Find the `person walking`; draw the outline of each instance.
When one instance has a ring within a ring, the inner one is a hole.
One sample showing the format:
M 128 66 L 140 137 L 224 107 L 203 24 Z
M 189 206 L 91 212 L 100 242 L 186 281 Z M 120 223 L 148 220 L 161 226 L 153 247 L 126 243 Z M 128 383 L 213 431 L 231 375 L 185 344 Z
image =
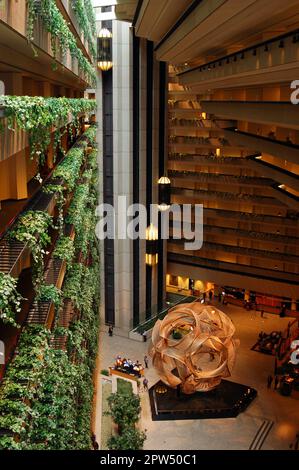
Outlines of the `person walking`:
M 269 375 L 267 379 L 267 388 L 270 389 L 271 387 L 271 386 L 273 379 L 272 375 Z
M 144 357 L 144 363 L 146 368 L 148 368 L 148 358 L 146 354 Z
M 213 292 L 211 289 L 209 292 L 209 301 L 212 302 L 213 296 Z
M 274 389 L 277 390 L 279 382 L 279 378 L 276 374 L 274 384 Z
M 206 298 L 206 292 L 203 292 L 203 301 L 205 304 Z
M 145 377 L 143 381 L 143 383 L 144 391 L 148 391 L 148 379 Z
M 261 310 L 261 318 L 264 318 L 264 310 Z
M 113 327 L 114 326 L 110 325 L 108 331 L 109 336 L 112 337 L 113 335 Z
M 141 334 L 143 338 L 143 341 L 146 342 L 147 340 L 147 336 L 146 331 L 143 331 Z
M 92 445 L 94 450 L 99 450 L 99 445 L 97 441 L 96 442 L 96 437 L 94 433 L 92 433 L 91 437 Z

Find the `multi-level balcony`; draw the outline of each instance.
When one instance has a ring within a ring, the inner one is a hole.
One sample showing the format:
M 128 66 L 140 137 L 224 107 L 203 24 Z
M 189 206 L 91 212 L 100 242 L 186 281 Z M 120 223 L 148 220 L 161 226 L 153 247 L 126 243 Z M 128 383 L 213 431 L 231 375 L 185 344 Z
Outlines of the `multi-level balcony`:
M 255 156 L 251 156 L 247 158 L 247 165 L 255 171 L 259 172 L 261 174 L 266 177 L 268 177 L 278 182 L 285 185 L 290 187 L 296 190 L 299 185 L 299 176 L 284 169 L 265 161 L 261 155 L 257 155 Z
M 271 187 L 274 183 L 273 180 L 261 177 L 241 175 L 236 175 L 221 173 L 223 174 L 211 173 L 213 172 L 206 173 L 199 171 L 189 171 L 169 170 L 169 176 L 173 181 L 173 187 L 179 186 L 182 184 L 195 187 L 195 190 L 199 184 L 202 187 L 206 185 L 219 185 L 225 188 L 228 186 L 237 186 L 238 190 L 245 190 L 245 188 L 253 188 L 258 189 L 259 195 L 268 195 L 271 191 Z M 232 193 L 236 190 L 232 188 Z
M 213 100 L 209 101 L 201 101 L 201 107 L 203 111 L 218 117 L 224 117 L 229 119 L 253 122 L 270 125 L 275 125 L 295 129 L 299 129 L 299 109 L 290 102 L 249 101 L 220 101 Z
M 1 43 L 0 48 L 1 60 L 4 65 L 0 67 L 0 79 L 2 70 L 4 73 L 25 71 L 29 75 L 33 74 L 39 77 L 41 81 L 45 80 L 62 83 L 73 88 L 86 89 L 86 78 L 83 73 L 78 68 L 78 59 L 72 57 L 68 49 L 64 56 L 58 48 L 55 59 L 51 44 L 50 34 L 44 28 L 38 15 L 35 21 L 33 35 L 34 37 L 33 44 L 28 43 L 27 35 L 27 2 L 23 1 L 19 2 L 7 0 L 2 0 L 0 7 L 0 29 Z M 68 24 L 70 30 L 73 34 L 79 48 L 88 61 L 91 61 L 90 53 L 86 42 L 83 38 L 82 33 L 78 33 L 78 26 L 71 7 L 71 3 L 67 0 L 58 0 L 57 5 Z M 33 55 L 38 53 L 38 61 Z M 9 89 L 9 93 L 15 93 Z M 55 67 L 52 66 L 54 61 Z
M 209 89 L 212 90 L 265 84 L 287 82 L 291 83 L 299 73 L 298 58 L 299 42 L 297 41 L 298 29 L 275 38 L 262 42 L 228 55 L 183 72 L 178 75 L 180 84 L 190 87 L 196 93 L 202 93 Z
M 294 190 L 284 185 L 274 184 L 272 188 L 274 196 L 282 202 L 295 210 L 299 211 L 299 194 L 298 190 Z
M 264 153 L 268 154 L 273 155 L 283 160 L 286 160 L 298 164 L 298 158 L 299 146 L 289 142 L 277 140 L 273 137 L 268 137 L 238 130 L 237 128 L 229 128 L 224 130 L 224 135 L 227 140 L 233 145 L 238 146 L 242 146 L 247 149 L 249 148 L 256 152 Z
M 298 274 L 293 274 L 270 269 L 266 263 L 264 267 L 250 266 L 228 261 L 221 261 L 217 259 L 193 256 L 187 252 L 181 253 L 177 252 L 177 247 L 168 250 L 168 274 L 186 276 L 190 278 L 210 281 L 212 279 L 219 285 L 233 285 L 237 287 L 249 289 L 258 292 L 263 291 L 276 296 L 278 292 L 283 292 L 283 295 L 295 299 L 299 296 Z
M 275 215 L 267 215 L 249 212 L 240 212 L 236 210 L 226 210 L 205 208 L 203 213 L 204 219 L 204 224 L 212 226 L 220 226 L 224 228 L 229 228 L 255 233 L 259 233 L 261 238 L 268 234 L 271 237 L 281 236 L 287 240 L 290 237 L 295 239 L 299 238 L 299 219 L 297 214 L 286 208 L 282 211 L 278 211 Z
M 248 150 L 244 150 L 244 148 L 240 145 L 228 146 L 228 140 L 225 140 L 226 135 L 225 130 L 224 134 L 224 138 L 218 137 L 220 135 L 208 137 L 195 137 L 188 135 L 187 136 L 181 135 L 176 135 L 170 136 L 169 141 L 169 151 L 172 153 L 193 153 L 200 154 L 206 152 L 212 154 L 219 148 L 220 155 L 232 155 L 241 156 L 244 154 L 248 154 Z
M 286 206 L 274 197 L 264 196 L 253 194 L 244 193 L 238 192 L 234 193 L 225 191 L 214 190 L 190 189 L 183 187 L 172 187 L 172 203 L 179 204 L 202 204 L 209 209 L 214 209 L 231 210 L 233 204 L 234 210 L 241 212 L 255 212 L 258 214 L 266 213 L 270 215 L 275 215 L 285 210 Z
M 190 6 L 190 10 L 185 13 L 183 18 L 178 21 L 164 38 L 160 41 L 156 47 L 157 58 L 175 64 L 181 64 L 222 51 L 228 50 L 237 44 L 239 48 L 251 42 L 253 35 L 257 36 L 266 30 L 269 36 L 274 35 L 273 31 L 286 31 L 291 25 L 296 24 L 295 14 L 298 8 L 298 0 L 289 0 L 283 4 L 280 0 L 273 0 L 270 9 L 268 0 L 245 0 L 239 3 L 232 0 L 219 0 L 213 2 L 209 1 L 195 2 Z M 153 24 L 154 18 L 147 17 L 148 25 Z
M 299 270 L 298 265 L 299 257 L 292 254 L 281 253 L 268 250 L 264 250 L 247 247 L 245 243 L 238 242 L 241 244 L 240 245 L 228 244 L 217 242 L 204 241 L 203 246 L 200 250 L 196 251 L 192 250 L 188 250 L 188 256 L 197 256 L 200 258 L 214 259 L 220 261 L 241 264 L 254 267 L 262 268 L 266 267 L 271 270 L 276 270 L 293 274 L 298 274 Z M 168 245 L 168 251 L 180 254 L 186 254 L 184 247 L 185 240 L 171 240 Z

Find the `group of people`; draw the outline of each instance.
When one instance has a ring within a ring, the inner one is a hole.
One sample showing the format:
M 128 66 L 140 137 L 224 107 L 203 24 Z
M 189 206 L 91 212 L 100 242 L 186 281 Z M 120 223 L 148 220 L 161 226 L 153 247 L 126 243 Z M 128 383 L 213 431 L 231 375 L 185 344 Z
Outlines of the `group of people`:
M 128 374 L 132 374 L 137 376 L 140 378 L 144 373 L 144 366 L 137 360 L 136 362 L 131 360 L 131 359 L 122 358 L 118 355 L 115 361 L 114 366 L 115 369 L 123 372 Z M 145 368 L 148 368 L 148 358 L 145 354 L 144 359 Z
M 265 333 L 262 330 L 259 334 L 258 339 L 258 346 L 261 352 L 268 353 L 276 354 L 279 348 L 280 343 L 281 341 L 282 333 L 277 331 L 274 331 L 269 334 Z
M 116 361 L 115 359 L 114 369 L 119 370 L 128 374 L 132 374 L 137 376 L 140 378 L 143 373 L 144 369 L 143 365 L 137 360 L 136 362 L 126 358 L 121 358 L 121 356 L 117 356 Z

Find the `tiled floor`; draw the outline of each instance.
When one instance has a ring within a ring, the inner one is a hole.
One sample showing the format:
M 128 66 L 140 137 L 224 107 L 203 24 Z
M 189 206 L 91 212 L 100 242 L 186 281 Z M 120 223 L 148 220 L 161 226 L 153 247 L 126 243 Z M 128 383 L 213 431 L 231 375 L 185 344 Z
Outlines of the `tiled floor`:
M 258 334 L 261 330 L 268 332 L 275 330 L 284 330 L 290 319 L 267 314 L 263 320 L 259 315 L 234 306 L 221 307 L 232 319 L 236 327 L 236 336 L 241 342 L 234 371 L 231 380 L 251 386 L 257 389 L 259 395 L 246 411 L 236 418 L 209 420 L 166 421 L 152 422 L 147 393 L 142 393 L 142 408 L 141 427 L 147 430 L 147 439 L 145 443 L 145 449 L 176 449 L 180 450 L 225 449 L 277 449 L 281 450 L 288 449 L 296 434 L 299 430 L 299 400 L 292 397 L 284 397 L 272 389 L 268 390 L 266 384 L 267 376 L 273 372 L 274 357 L 261 354 L 250 349 L 256 341 Z M 142 361 L 149 344 L 130 340 L 117 332 L 111 339 L 106 332 L 101 333 L 100 348 L 100 370 L 111 365 L 118 354 L 125 357 Z M 96 424 L 96 433 L 100 443 L 100 428 L 101 416 L 100 397 L 98 397 Z M 150 366 L 146 373 L 150 386 L 158 381 L 158 377 L 154 369 Z

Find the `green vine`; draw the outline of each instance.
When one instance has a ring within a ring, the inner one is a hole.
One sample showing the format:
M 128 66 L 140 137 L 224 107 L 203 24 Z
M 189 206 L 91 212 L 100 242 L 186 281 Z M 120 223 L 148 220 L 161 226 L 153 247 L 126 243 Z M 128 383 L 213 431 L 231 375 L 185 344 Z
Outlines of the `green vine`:
M 9 130 L 15 131 L 16 129 L 20 129 L 28 133 L 30 148 L 30 156 L 37 159 L 40 165 L 44 165 L 48 147 L 51 141 L 51 133 L 54 127 L 57 130 L 66 125 L 70 120 L 74 122 L 75 126 L 78 127 L 78 115 L 85 113 L 89 113 L 95 110 L 96 106 L 95 100 L 91 100 L 80 98 L 51 98 L 20 96 L 14 96 L 2 95 L 0 97 L 1 103 L 5 108 L 4 116 L 7 120 Z M 59 142 L 62 134 L 59 133 Z M 58 142 L 57 135 L 55 140 Z
M 36 294 L 36 299 L 37 301 L 46 302 L 53 302 L 57 310 L 61 305 L 62 301 L 62 292 L 57 287 L 52 284 L 49 285 L 43 284 L 39 286 L 39 287 Z
M 77 147 L 79 148 L 72 148 L 68 153 L 64 159 L 56 168 L 53 173 L 53 178 L 61 178 L 64 182 L 69 192 L 73 190 L 80 173 L 80 169 L 83 161 L 84 153 L 84 148 Z
M 39 16 L 45 29 L 51 36 L 51 47 L 55 59 L 57 58 L 58 48 L 64 58 L 68 49 L 72 57 L 77 59 L 79 67 L 83 74 L 85 79 L 90 85 L 94 85 L 96 81 L 96 75 L 94 67 L 87 59 L 77 44 L 77 42 L 74 36 L 70 30 L 68 24 L 64 18 L 56 4 L 55 0 L 42 0 L 37 8 L 35 0 L 27 0 L 27 37 L 29 41 L 34 42 L 34 25 L 37 18 Z
M 97 57 L 97 53 L 95 45 L 96 43 L 96 32 L 95 17 L 93 9 L 90 0 L 72 0 L 72 7 L 74 11 L 80 28 L 83 33 L 85 38 L 88 42 L 89 48 L 92 56 L 95 61 Z
M 84 210 L 87 202 L 89 191 L 89 184 L 81 184 L 76 188 L 71 205 L 70 205 L 66 219 L 66 222 L 74 225 L 76 231 L 79 229 L 82 223 L 82 219 L 84 215 Z
M 21 216 L 15 228 L 10 233 L 10 238 L 15 239 L 22 242 L 27 243 L 31 251 L 33 258 L 33 280 L 35 287 L 38 287 L 42 282 L 44 266 L 44 256 L 46 253 L 45 249 L 51 240 L 48 231 L 53 224 L 52 217 L 47 213 L 40 211 L 29 211 L 22 216 Z
M 60 238 L 59 239 L 54 250 L 53 255 L 53 257 L 56 258 L 66 261 L 68 268 L 72 265 L 74 254 L 75 249 L 73 240 L 70 238 L 65 236 Z
M 65 196 L 64 195 L 64 187 L 60 185 L 53 184 L 49 184 L 45 186 L 43 186 L 42 190 L 47 194 L 55 194 L 56 200 L 56 205 L 58 210 L 57 225 L 60 237 L 63 233 L 64 223 L 64 208 L 66 200 Z
M 21 312 L 21 304 L 23 297 L 18 293 L 17 288 L 17 281 L 18 280 L 7 274 L 0 272 L 0 319 L 6 324 L 10 324 L 16 327 L 19 327 L 15 319 L 17 313 Z

